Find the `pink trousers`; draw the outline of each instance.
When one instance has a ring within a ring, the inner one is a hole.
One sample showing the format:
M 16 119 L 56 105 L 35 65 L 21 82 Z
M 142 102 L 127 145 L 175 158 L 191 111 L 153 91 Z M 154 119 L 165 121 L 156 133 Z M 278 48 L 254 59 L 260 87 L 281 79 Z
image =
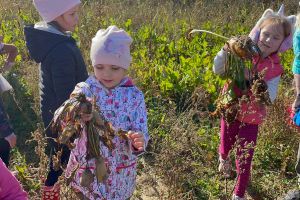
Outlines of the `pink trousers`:
M 258 132 L 258 125 L 250 124 L 243 123 L 239 121 L 235 121 L 229 125 L 221 118 L 221 126 L 220 139 L 219 154 L 221 155 L 222 159 L 226 159 L 228 156 L 230 151 L 236 146 L 236 168 L 238 179 L 236 184 L 234 193 L 240 197 L 244 197 L 245 192 L 247 188 L 250 179 L 251 169 L 251 165 L 257 138 Z

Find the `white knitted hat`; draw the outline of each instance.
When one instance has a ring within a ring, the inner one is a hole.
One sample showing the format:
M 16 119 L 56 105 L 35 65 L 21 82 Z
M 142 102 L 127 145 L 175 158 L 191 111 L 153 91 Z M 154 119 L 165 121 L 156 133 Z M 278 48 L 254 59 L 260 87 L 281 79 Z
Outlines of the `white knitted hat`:
M 130 46 L 132 42 L 132 38 L 122 29 L 115 26 L 110 26 L 106 29 L 100 29 L 92 40 L 91 50 L 90 55 L 93 66 L 100 64 L 106 64 L 115 65 L 123 68 L 128 69 L 132 60 L 130 53 Z
M 33 0 L 33 3 L 35 7 L 44 21 L 49 22 L 53 21 L 54 19 L 63 14 L 75 6 L 81 3 L 81 1 L 79 0 Z

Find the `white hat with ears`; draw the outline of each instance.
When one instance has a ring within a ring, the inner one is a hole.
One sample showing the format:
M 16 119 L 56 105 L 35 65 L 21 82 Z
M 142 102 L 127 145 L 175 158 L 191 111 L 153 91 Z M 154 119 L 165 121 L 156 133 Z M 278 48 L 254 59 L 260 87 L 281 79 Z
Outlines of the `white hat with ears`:
M 285 38 L 278 50 L 278 52 L 283 52 L 291 48 L 292 46 L 293 35 L 295 28 L 296 21 L 296 17 L 295 15 L 285 16 L 284 13 L 284 6 L 283 3 L 277 12 L 275 12 L 271 9 L 269 9 L 265 10 L 261 18 L 259 19 L 254 27 L 251 31 L 249 35 L 249 36 L 253 41 L 257 43 L 259 38 L 260 33 L 260 29 L 259 27 L 263 21 L 273 16 L 279 16 L 284 18 L 290 23 L 291 27 L 291 31 L 290 35 Z

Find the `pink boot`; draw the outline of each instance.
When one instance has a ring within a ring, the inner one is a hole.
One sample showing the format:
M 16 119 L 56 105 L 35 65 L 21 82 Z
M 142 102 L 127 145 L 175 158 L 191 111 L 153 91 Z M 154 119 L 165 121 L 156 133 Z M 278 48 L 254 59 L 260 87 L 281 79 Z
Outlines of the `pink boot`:
M 60 185 L 58 184 L 53 185 L 55 186 L 43 186 L 42 191 L 42 200 L 59 200 L 60 198 Z

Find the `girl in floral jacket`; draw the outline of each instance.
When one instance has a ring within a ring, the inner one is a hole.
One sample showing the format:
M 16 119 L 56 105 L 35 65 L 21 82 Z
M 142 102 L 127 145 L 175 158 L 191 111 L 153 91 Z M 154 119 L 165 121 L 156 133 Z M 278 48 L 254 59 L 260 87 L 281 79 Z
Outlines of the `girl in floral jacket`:
M 95 159 L 87 161 L 85 157 L 87 150 L 87 133 L 83 130 L 81 137 L 75 140 L 76 147 L 72 150 L 66 173 L 68 177 L 76 167 L 79 166 L 71 183 L 73 188 L 89 199 L 108 199 L 124 200 L 131 197 L 135 188 L 137 156 L 144 151 L 149 139 L 147 127 L 147 116 L 143 93 L 135 86 L 130 78 L 125 75 L 131 61 L 130 50 L 131 38 L 125 31 L 114 26 L 110 26 L 106 30 L 100 29 L 92 41 L 91 54 L 91 58 L 94 69 L 94 75 L 90 76 L 86 81 L 78 84 L 72 94 L 83 93 L 88 97 L 96 96 L 96 102 L 106 120 L 112 123 L 113 127 L 128 131 L 129 145 L 127 141 L 117 136 L 114 137 L 113 141 L 115 148 L 111 151 L 100 141 L 100 151 L 110 172 L 108 178 L 103 183 L 97 182 L 96 177 L 89 188 L 80 186 L 80 179 L 84 170 L 88 168 L 95 174 Z

